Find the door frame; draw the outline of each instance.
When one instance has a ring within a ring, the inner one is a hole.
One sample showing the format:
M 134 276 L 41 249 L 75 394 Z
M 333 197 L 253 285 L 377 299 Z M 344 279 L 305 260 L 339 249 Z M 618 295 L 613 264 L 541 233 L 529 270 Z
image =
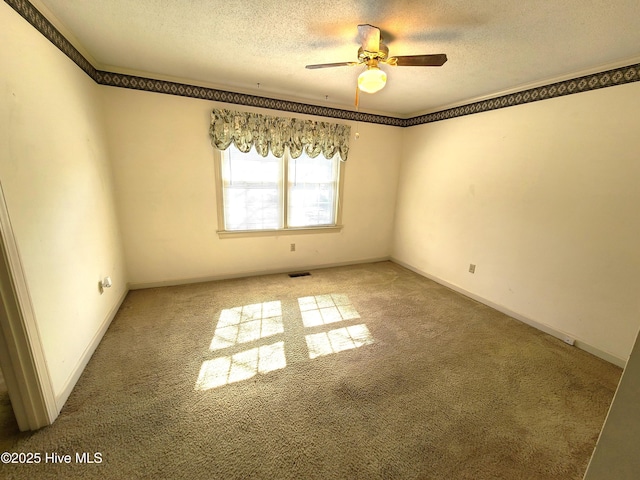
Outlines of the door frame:
M 30 295 L 2 186 L 0 181 L 0 363 L 16 420 L 21 431 L 35 430 L 50 424 L 56 419 L 59 413 Z

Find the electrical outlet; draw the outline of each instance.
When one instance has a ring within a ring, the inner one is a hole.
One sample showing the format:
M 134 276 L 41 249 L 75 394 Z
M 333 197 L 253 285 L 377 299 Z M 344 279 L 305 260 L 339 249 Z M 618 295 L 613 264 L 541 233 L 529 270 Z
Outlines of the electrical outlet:
M 296 251 L 296 247 L 295 243 L 291 243 L 290 246 L 290 251 L 292 252 Z
M 473 274 L 475 273 L 475 271 L 476 265 L 474 264 L 470 264 L 469 267 L 469 272 Z

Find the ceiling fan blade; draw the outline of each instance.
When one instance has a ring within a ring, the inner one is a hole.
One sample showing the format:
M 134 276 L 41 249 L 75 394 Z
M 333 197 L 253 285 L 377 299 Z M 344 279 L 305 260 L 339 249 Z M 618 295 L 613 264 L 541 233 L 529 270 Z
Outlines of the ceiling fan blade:
M 386 61 L 389 65 L 396 66 L 442 66 L 447 60 L 446 54 L 433 54 L 429 55 L 417 55 L 399 56 L 391 57 Z
M 361 43 L 363 50 L 369 52 L 374 53 L 380 51 L 380 46 L 381 38 L 380 29 L 371 25 L 367 24 L 358 25 L 359 39 Z
M 355 66 L 361 64 L 358 62 L 338 62 L 336 63 L 316 64 L 310 65 L 306 65 L 305 69 L 306 68 L 309 69 L 314 69 L 327 68 L 345 66 Z

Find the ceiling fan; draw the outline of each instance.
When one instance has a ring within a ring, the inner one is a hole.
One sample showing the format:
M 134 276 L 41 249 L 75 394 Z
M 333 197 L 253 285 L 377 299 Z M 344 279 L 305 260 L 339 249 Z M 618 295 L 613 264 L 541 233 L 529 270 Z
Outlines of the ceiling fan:
M 446 54 L 436 54 L 395 56 L 389 57 L 389 49 L 383 42 L 379 28 L 368 24 L 362 24 L 357 26 L 361 45 L 358 51 L 358 61 L 307 65 L 306 69 L 314 69 L 344 66 L 356 66 L 365 65 L 366 69 L 358 76 L 358 89 L 367 93 L 374 93 L 382 89 L 386 85 L 387 76 L 385 72 L 378 67 L 380 63 L 392 66 L 442 66 L 447 60 Z M 356 96 L 356 106 L 359 101 Z

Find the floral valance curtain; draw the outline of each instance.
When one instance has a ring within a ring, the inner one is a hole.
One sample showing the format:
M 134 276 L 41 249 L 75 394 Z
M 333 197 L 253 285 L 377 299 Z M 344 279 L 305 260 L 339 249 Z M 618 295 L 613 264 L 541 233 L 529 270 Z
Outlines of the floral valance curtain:
M 346 125 L 291 118 L 276 117 L 254 113 L 233 111 L 222 109 L 213 109 L 211 116 L 210 134 L 212 145 L 221 150 L 227 149 L 232 142 L 241 152 L 248 153 L 253 145 L 258 154 L 266 157 L 270 151 L 274 155 L 279 158 L 283 156 L 285 147 L 289 148 L 290 155 L 294 158 L 298 158 L 303 151 L 313 159 L 321 153 L 329 160 L 338 152 L 342 161 L 346 161 L 349 149 L 350 126 Z

